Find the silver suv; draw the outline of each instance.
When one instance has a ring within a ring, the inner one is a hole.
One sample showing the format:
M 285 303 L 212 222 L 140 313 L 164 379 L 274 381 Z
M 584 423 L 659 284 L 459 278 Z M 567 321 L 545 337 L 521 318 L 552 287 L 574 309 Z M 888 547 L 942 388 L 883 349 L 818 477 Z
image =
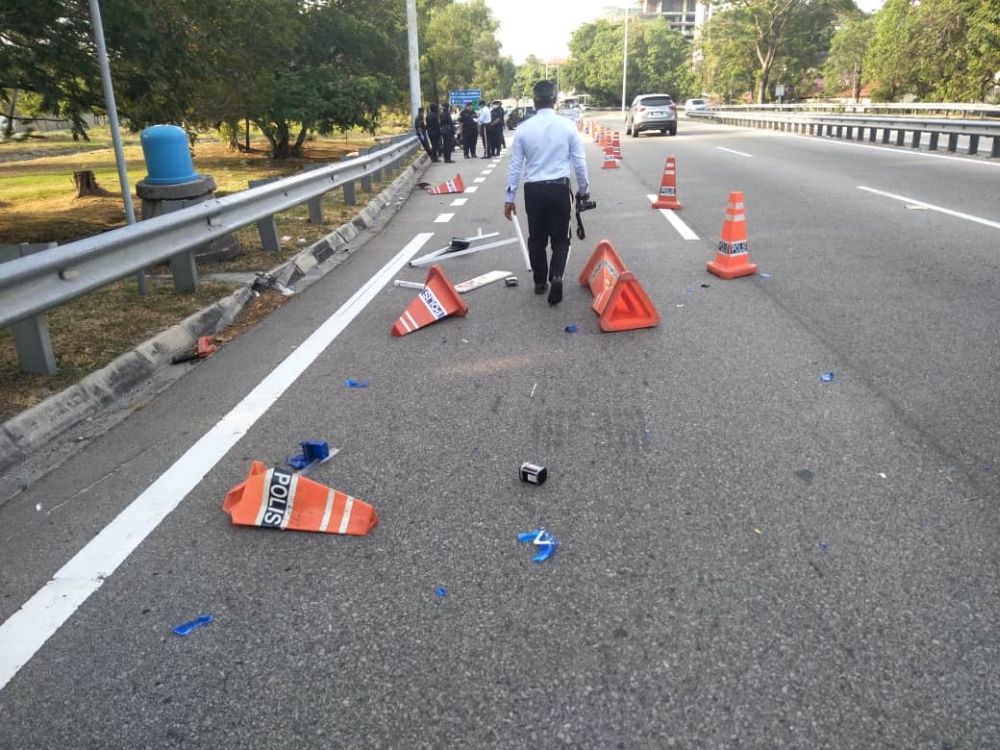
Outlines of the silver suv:
M 658 130 L 662 133 L 668 133 L 676 136 L 677 124 L 676 106 L 670 95 L 662 94 L 648 94 L 635 97 L 627 114 L 625 125 L 627 134 L 637 137 L 642 130 Z

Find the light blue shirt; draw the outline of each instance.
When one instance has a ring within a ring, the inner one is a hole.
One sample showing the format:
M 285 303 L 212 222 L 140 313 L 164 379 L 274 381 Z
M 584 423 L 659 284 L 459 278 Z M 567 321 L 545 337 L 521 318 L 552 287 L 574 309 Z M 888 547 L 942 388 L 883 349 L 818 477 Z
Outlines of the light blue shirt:
M 535 115 L 517 127 L 511 153 L 507 181 L 505 202 L 514 203 L 522 170 L 525 183 L 568 178 L 572 169 L 575 173 L 579 193 L 589 193 L 589 179 L 582 141 L 574 123 L 564 117 L 557 115 L 552 108 L 538 109 Z

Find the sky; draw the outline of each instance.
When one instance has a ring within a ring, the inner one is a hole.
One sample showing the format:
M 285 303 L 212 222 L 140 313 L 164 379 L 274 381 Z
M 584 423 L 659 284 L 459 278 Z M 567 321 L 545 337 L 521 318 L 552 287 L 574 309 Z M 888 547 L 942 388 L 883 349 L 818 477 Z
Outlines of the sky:
M 546 62 L 569 57 L 568 44 L 573 31 L 583 23 L 595 20 L 614 7 L 624 7 L 627 3 L 623 0 L 486 0 L 486 4 L 500 24 L 498 36 L 502 46 L 501 55 L 511 56 L 516 64 L 522 64 L 528 55 L 533 54 Z M 881 6 L 883 0 L 856 0 L 859 7 L 867 12 L 872 12 Z

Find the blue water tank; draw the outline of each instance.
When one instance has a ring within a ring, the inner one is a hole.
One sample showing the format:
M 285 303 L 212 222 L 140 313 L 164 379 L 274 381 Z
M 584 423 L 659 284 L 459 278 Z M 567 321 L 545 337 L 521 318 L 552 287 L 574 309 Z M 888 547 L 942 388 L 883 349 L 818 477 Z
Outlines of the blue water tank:
M 145 128 L 141 133 L 140 138 L 148 174 L 144 181 L 153 185 L 170 185 L 183 183 L 198 179 L 199 175 L 195 173 L 188 145 L 187 135 L 183 129 L 174 125 L 155 125 Z

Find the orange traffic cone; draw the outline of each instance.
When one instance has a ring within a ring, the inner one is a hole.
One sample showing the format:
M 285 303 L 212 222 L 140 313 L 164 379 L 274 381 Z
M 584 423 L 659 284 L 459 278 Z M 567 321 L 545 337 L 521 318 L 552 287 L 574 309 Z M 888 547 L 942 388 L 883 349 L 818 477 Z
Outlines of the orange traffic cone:
M 676 174 L 675 157 L 669 156 L 666 161 L 657 200 L 650 206 L 655 209 L 671 209 L 676 210 L 682 207 L 677 198 L 676 189 Z
M 599 319 L 599 328 L 605 332 L 613 332 L 659 326 L 660 317 L 655 307 L 633 273 L 626 271 L 620 275 L 612 289 Z
M 579 277 L 580 285 L 589 286 L 594 298 L 592 302 L 592 308 L 598 315 L 602 314 L 607 301 L 610 297 L 610 292 L 621 275 L 627 270 L 622 260 L 609 240 L 601 240 L 598 244 L 585 265 Z
M 620 147 L 620 131 L 614 131 L 611 143 L 613 146 Z
M 615 169 L 619 168 L 619 163 L 610 147 L 605 147 L 604 151 L 604 155 L 602 163 L 602 169 Z
M 723 279 L 731 279 L 756 273 L 757 265 L 750 262 L 748 248 L 743 191 L 731 191 L 729 195 L 727 210 L 722 229 L 722 233 L 715 260 L 707 263 L 707 270 Z
M 254 460 L 247 478 L 228 492 L 222 509 L 230 515 L 232 523 L 239 525 L 365 536 L 378 524 L 378 515 L 370 504 L 300 475 L 281 468 L 268 469 L 263 462 Z
M 465 189 L 461 176 L 457 174 L 454 179 L 445 181 L 445 182 L 427 191 L 431 194 L 440 194 L 463 193 Z
M 468 306 L 455 287 L 445 274 L 440 265 L 436 264 L 431 267 L 423 288 L 393 325 L 391 332 L 393 336 L 403 336 L 449 315 L 465 316 L 468 311 Z
M 655 307 L 633 273 L 627 270 L 622 260 L 609 241 L 601 240 L 585 265 L 578 279 L 581 285 L 589 286 L 593 295 L 592 308 L 599 316 L 599 328 L 605 332 L 612 332 L 659 326 L 660 317 Z

